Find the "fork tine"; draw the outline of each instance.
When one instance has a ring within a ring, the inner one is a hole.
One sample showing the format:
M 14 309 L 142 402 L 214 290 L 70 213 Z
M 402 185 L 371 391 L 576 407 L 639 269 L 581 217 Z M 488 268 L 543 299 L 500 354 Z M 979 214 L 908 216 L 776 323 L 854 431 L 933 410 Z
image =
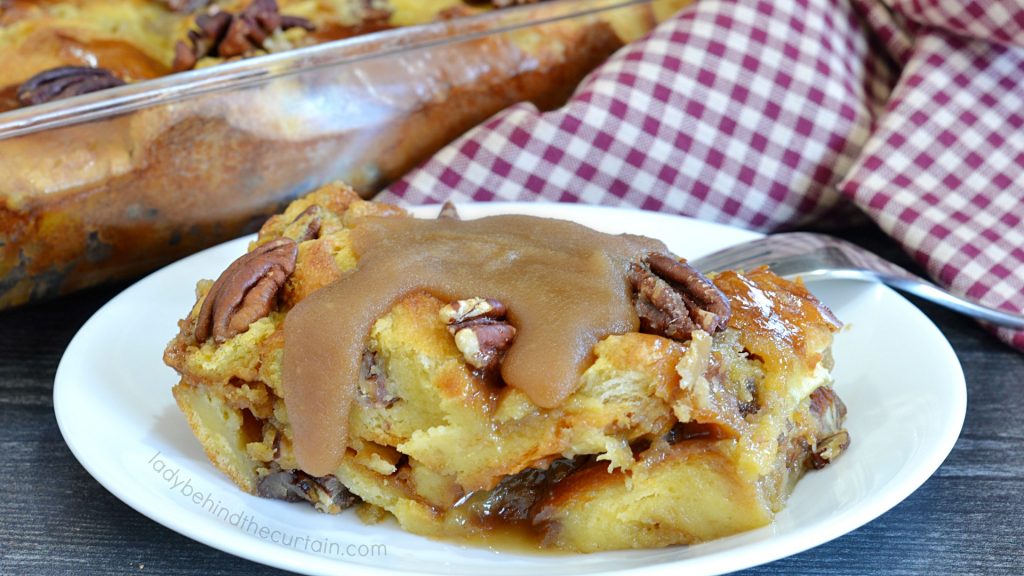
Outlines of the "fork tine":
M 695 260 L 690 263 L 705 273 L 724 271 L 728 269 L 750 269 L 757 266 L 773 263 L 792 254 L 803 253 L 814 247 L 827 245 L 829 237 L 819 234 L 799 233 L 783 233 L 767 236 L 721 250 Z
M 717 272 L 732 268 L 745 268 L 744 264 L 752 262 L 762 261 L 772 253 L 760 239 L 754 241 L 727 248 L 689 262 L 704 273 Z

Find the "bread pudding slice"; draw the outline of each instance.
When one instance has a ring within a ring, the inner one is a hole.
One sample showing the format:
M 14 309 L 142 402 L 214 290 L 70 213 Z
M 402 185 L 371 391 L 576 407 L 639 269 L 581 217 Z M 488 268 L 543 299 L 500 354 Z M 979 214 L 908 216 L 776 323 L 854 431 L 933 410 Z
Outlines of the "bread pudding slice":
M 211 461 L 245 491 L 264 497 L 307 501 L 323 512 L 337 513 L 353 505 L 368 522 L 391 515 L 407 530 L 421 535 L 485 542 L 515 534 L 542 548 L 584 552 L 697 543 L 769 524 L 805 471 L 827 465 L 849 446 L 844 405 L 832 389 L 830 345 L 840 323 L 802 284 L 781 279 L 765 269 L 722 273 L 709 280 L 644 238 L 607 236 L 609 245 L 622 246 L 622 260 L 595 258 L 597 269 L 608 273 L 610 294 L 628 305 L 627 324 L 579 338 L 565 319 L 586 323 L 578 310 L 562 302 L 539 317 L 526 308 L 537 304 L 495 284 L 492 293 L 454 295 L 425 280 L 382 300 L 396 280 L 375 267 L 393 252 L 413 251 L 396 276 L 427 277 L 437 255 L 419 256 L 419 246 L 369 235 L 373 226 L 388 231 L 469 229 L 411 219 L 397 207 L 365 201 L 345 186 L 336 183 L 300 199 L 265 224 L 248 251 L 215 281 L 200 281 L 195 304 L 165 352 L 165 361 L 182 375 L 173 395 Z M 560 380 L 560 357 L 576 353 L 555 343 L 563 337 L 583 346 L 566 384 Z M 364 329 L 335 321 L 359 313 L 360 297 L 378 307 Z M 589 298 L 588 286 L 570 284 L 574 270 L 562 264 L 559 280 L 574 289 L 564 298 Z M 526 259 L 529 249 L 505 248 L 509 261 Z M 458 277 L 458 262 L 444 261 L 441 272 Z M 602 281 L 586 266 L 579 275 L 598 286 Z M 525 353 L 532 342 L 549 343 L 551 350 Z M 452 256 L 465 263 L 476 248 L 468 247 Z M 346 380 L 337 365 L 348 363 L 354 377 Z M 475 264 L 465 269 L 491 274 L 491 267 Z M 525 237 L 501 231 L 514 245 Z M 586 236 L 580 248 L 603 240 Z M 323 388 L 309 384 L 319 378 L 331 383 Z M 568 235 L 597 233 L 578 227 Z M 594 306 L 582 316 L 605 313 Z M 527 385 L 529 370 L 540 384 Z

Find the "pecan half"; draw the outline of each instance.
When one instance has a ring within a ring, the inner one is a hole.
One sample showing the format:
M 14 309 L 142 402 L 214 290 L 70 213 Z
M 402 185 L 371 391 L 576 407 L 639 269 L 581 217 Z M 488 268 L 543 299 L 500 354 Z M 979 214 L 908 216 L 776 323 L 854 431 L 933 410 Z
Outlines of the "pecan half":
M 108 70 L 101 68 L 70 66 L 65 66 L 44 71 L 32 77 L 21 85 L 17 91 L 17 99 L 23 106 L 29 106 L 102 90 L 122 85 L 126 83 Z
M 361 394 L 360 399 L 369 405 L 380 408 L 386 408 L 396 403 L 399 398 L 390 391 L 389 380 L 386 374 L 377 361 L 377 353 L 366 349 L 362 356 L 360 369 L 362 378 L 367 385 L 360 387 Z
M 196 29 L 188 31 L 189 44 L 179 40 L 175 47 L 175 56 L 172 67 L 176 72 L 192 69 L 200 59 L 207 56 L 226 58 L 248 55 L 264 48 L 264 41 L 277 29 L 286 30 L 298 27 L 311 32 L 315 28 L 311 22 L 303 18 L 280 14 L 276 0 L 254 0 L 251 4 L 237 15 L 224 11 L 201 15 L 196 18 Z
M 165 4 L 173 11 L 183 13 L 191 13 L 210 4 L 211 0 L 165 0 Z
M 478 298 L 470 298 L 453 302 L 441 308 L 439 314 L 442 320 L 451 327 L 457 326 L 470 321 L 480 319 L 489 319 L 496 320 L 504 318 L 508 312 L 501 302 L 492 299 Z
M 810 465 L 816 469 L 821 469 L 839 457 L 850 446 L 850 434 L 841 427 L 847 412 L 846 406 L 832 388 L 825 386 L 821 386 L 814 390 L 809 397 L 809 409 L 822 435 L 810 455 Z
M 448 330 L 454 337 L 456 346 L 460 351 L 467 363 L 479 370 L 490 371 L 497 367 L 504 354 L 513 342 L 516 332 L 515 327 L 505 321 L 506 309 L 503 304 L 495 300 L 480 298 L 472 298 L 457 301 L 443 307 L 438 314 L 448 326 Z
M 212 336 L 217 343 L 221 343 L 247 330 L 251 323 L 269 314 L 276 304 L 276 296 L 294 270 L 298 252 L 296 241 L 286 238 L 280 238 L 260 246 L 239 258 L 228 267 L 215 282 L 208 293 L 199 312 L 194 332 L 195 339 L 199 342 L 205 341 Z
M 446 201 L 443 205 L 437 217 L 440 220 L 462 220 L 455 205 L 450 201 Z
M 297 225 L 302 229 L 293 237 L 298 243 L 319 238 L 322 226 L 323 210 L 319 205 L 314 204 L 305 209 L 289 224 L 289 228 Z
M 832 462 L 848 449 L 850 442 L 850 434 L 845 430 L 841 430 L 836 433 L 819 440 L 816 449 L 811 453 L 810 458 L 811 466 L 815 469 L 819 469 L 823 468 Z
M 634 263 L 631 267 L 629 278 L 636 293 L 635 307 L 641 322 L 641 331 L 655 334 L 681 341 L 688 340 L 696 329 L 713 334 L 725 327 L 731 312 L 727 298 L 709 279 L 684 262 L 663 254 L 650 253 L 643 263 Z
M 453 332 L 456 345 L 468 363 L 478 369 L 486 371 L 497 367 L 504 353 L 511 345 L 516 333 L 515 328 L 509 324 L 483 321 L 479 321 L 468 325 Z
M 282 500 L 289 502 L 307 501 L 318 507 L 322 507 L 331 512 L 336 512 L 353 506 L 358 500 L 335 476 L 314 477 L 300 470 L 280 470 L 269 474 L 260 479 L 257 484 L 256 491 L 257 495 L 261 497 Z
M 175 56 L 171 68 L 176 72 L 192 69 L 200 58 L 216 53 L 216 49 L 232 20 L 232 14 L 225 12 L 217 12 L 212 14 L 203 14 L 197 17 L 195 21 L 197 29 L 189 30 L 188 35 L 189 45 L 182 41 L 178 41 L 175 46 Z
M 466 4 L 477 5 L 490 5 L 496 8 L 504 8 L 512 6 L 531 4 L 539 2 L 544 0 L 466 0 Z

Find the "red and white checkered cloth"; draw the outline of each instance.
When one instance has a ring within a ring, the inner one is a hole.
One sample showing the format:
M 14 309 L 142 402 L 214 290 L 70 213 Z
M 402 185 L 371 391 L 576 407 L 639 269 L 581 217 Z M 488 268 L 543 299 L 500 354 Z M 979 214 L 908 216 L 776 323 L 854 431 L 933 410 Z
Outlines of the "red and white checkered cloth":
M 862 210 L 907 249 L 940 283 L 989 305 L 1020 313 L 1024 306 L 1024 1 L 1008 0 L 700 0 L 644 38 L 624 48 L 588 78 L 564 108 L 544 114 L 527 104 L 511 107 L 462 137 L 380 196 L 384 200 L 416 204 L 441 201 L 542 200 L 627 206 L 681 214 L 765 231 L 817 222 L 837 222 Z M 1002 340 L 1024 350 L 1024 332 L 997 331 Z

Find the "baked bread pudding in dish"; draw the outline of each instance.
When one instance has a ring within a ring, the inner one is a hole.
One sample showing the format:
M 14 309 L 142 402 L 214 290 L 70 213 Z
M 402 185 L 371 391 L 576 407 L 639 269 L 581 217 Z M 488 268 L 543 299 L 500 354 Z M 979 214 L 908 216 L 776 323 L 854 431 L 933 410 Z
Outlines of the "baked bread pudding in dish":
M 394 206 L 364 201 L 344 185 L 334 183 L 298 200 L 266 223 L 248 250 L 215 280 L 198 282 L 196 302 L 165 351 L 165 361 L 181 375 L 173 395 L 211 461 L 246 492 L 264 497 L 308 502 L 326 514 L 352 507 L 369 523 L 393 516 L 404 529 L 422 535 L 490 543 L 522 537 L 538 548 L 585 552 L 696 543 L 767 525 L 805 471 L 829 465 L 851 442 L 843 426 L 845 407 L 832 388 L 830 345 L 841 323 L 801 283 L 787 281 L 763 269 L 704 276 L 670 253 L 661 242 L 640 236 L 603 234 L 570 222 L 511 215 L 464 221 L 447 209 L 435 220 L 413 219 Z
M 321 2 L 291 0 L 1 0 L 0 5 L 0 48 L 7 57 L 0 65 L 0 112 L 16 107 L 33 105 L 238 59 L 275 53 L 390 29 L 474 15 L 495 9 L 535 3 L 541 0 L 336 0 Z M 649 29 L 652 18 L 664 18 L 689 0 L 665 0 L 642 17 L 639 12 L 615 23 L 623 36 L 634 37 Z
M 364 196 L 372 195 L 472 127 L 512 104 L 528 102 L 545 111 L 562 105 L 584 76 L 627 42 L 643 35 L 688 0 L 541 2 L 504 11 L 494 7 L 518 2 L 446 0 L 0 0 L 0 151 L 0 309 L 65 293 L 113 279 L 132 277 L 206 247 L 248 233 L 295 198 L 329 182 L 343 179 Z

